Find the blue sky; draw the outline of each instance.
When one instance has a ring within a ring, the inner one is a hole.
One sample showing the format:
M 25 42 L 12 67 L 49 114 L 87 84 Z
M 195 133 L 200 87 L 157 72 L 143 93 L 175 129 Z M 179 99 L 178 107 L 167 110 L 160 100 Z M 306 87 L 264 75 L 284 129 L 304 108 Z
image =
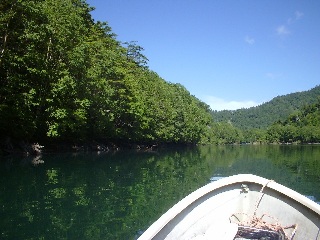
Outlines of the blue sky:
M 117 36 L 118 41 L 135 41 L 145 49 L 144 54 L 149 60 L 149 68 L 157 73 L 164 79 L 169 82 L 182 84 L 193 95 L 210 105 L 213 110 L 245 108 L 258 105 L 268 101 L 275 97 L 295 92 L 308 90 L 320 84 L 320 1 L 316 0 L 307 1 L 301 0 L 202 0 L 87 0 L 88 4 L 96 8 L 91 14 L 95 20 L 106 21 Z

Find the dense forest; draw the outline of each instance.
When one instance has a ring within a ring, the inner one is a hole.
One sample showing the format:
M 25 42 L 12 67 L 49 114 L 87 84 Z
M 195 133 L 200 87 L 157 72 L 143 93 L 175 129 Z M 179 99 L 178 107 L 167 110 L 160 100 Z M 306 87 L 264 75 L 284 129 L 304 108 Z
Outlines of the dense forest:
M 213 114 L 208 105 L 191 95 L 188 90 L 181 85 L 167 82 L 156 73 L 148 68 L 148 59 L 143 53 L 143 48 L 134 41 L 120 42 L 110 26 L 105 22 L 95 22 L 90 13 L 93 9 L 83 0 L 1 0 L 0 5 L 0 135 L 1 149 L 10 150 L 18 142 L 63 143 L 102 142 L 117 145 L 156 144 L 164 143 L 195 144 L 228 144 L 246 142 L 269 141 L 276 142 L 284 139 L 276 138 L 277 134 L 267 138 L 267 130 L 261 131 L 253 124 L 251 129 L 242 128 L 253 118 L 258 122 L 262 122 L 262 116 L 255 113 L 252 118 L 247 116 L 242 119 L 242 125 L 233 121 L 246 110 L 231 111 L 232 117 L 221 118 L 217 112 Z M 311 104 L 304 95 L 300 99 L 293 98 L 291 104 L 293 111 L 297 109 L 294 104 Z M 268 109 L 264 108 L 249 109 L 249 111 L 261 111 L 270 116 L 269 111 L 277 109 L 268 104 Z M 278 119 L 272 117 L 263 127 L 269 126 Z M 285 126 L 284 122 L 278 122 L 272 125 L 268 133 L 278 125 Z M 320 141 L 318 137 L 305 138 L 300 140 Z M 274 114 L 282 113 L 287 116 L 292 113 L 280 110 Z M 319 87 L 312 90 L 319 96 Z M 315 109 L 310 105 L 310 112 Z
M 229 125 L 228 130 L 222 132 L 231 138 L 232 143 L 286 143 L 284 144 L 293 143 L 320 143 L 320 96 L 318 95 L 315 99 L 316 103 L 303 106 L 300 110 L 295 110 L 283 120 L 278 120 L 274 122 L 266 128 L 259 128 L 241 129 L 233 126 L 232 122 L 221 122 L 215 123 L 216 125 L 225 126 Z M 219 143 L 231 143 L 226 140 L 229 138 L 223 137 Z
M 228 139 L 224 136 L 219 139 L 217 134 L 219 131 L 215 133 L 217 143 L 231 143 L 246 143 L 320 143 L 320 137 L 319 132 L 320 126 L 320 122 L 316 120 L 320 118 L 319 106 L 320 98 L 320 86 L 317 86 L 308 91 L 299 92 L 277 97 L 259 106 L 246 109 L 241 109 L 233 111 L 211 111 L 216 125 L 226 126 L 227 131 L 223 131 L 223 134 L 228 136 Z M 293 119 L 298 119 L 295 124 L 292 123 Z
M 320 98 L 318 98 L 318 102 L 314 104 L 306 106 L 299 112 L 290 115 L 287 119 L 283 121 L 279 121 L 275 122 L 272 126 L 268 128 L 267 135 L 267 142 L 275 142 L 290 143 L 294 142 L 301 143 L 305 143 L 320 142 Z
M 275 122 L 280 120 L 281 121 L 285 120 L 289 115 L 299 110 L 303 107 L 317 102 L 317 99 L 320 95 L 320 86 L 316 86 L 316 87 L 308 91 L 298 92 L 276 97 L 270 101 L 262 104 L 259 106 L 246 109 L 240 109 L 233 111 L 228 110 L 220 111 L 212 111 L 212 114 L 215 120 L 219 122 L 231 122 L 234 126 L 243 130 L 250 129 L 265 129 Z
M 117 143 L 129 142 L 148 143 L 156 142 L 175 143 L 198 143 L 207 140 L 208 126 L 212 120 L 208 106 L 191 95 L 183 86 L 166 82 L 147 67 L 148 58 L 142 54 L 143 48 L 135 42 L 119 42 L 108 23 L 95 22 L 89 12 L 93 10 L 84 0 L 29 0 L 19 1 L 5 0 L 0 2 L 0 134 L 2 142 L 17 140 L 36 141 L 77 141 L 100 140 Z

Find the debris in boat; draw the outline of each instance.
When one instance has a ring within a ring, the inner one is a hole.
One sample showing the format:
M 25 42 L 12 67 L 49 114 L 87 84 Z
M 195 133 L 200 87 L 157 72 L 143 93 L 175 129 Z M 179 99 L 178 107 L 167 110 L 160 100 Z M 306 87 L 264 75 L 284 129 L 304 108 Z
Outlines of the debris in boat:
M 264 195 L 263 192 L 268 183 L 272 182 L 274 180 L 270 180 L 265 183 L 262 187 L 260 191 L 261 195 L 257 200 L 255 205 L 255 209 L 252 217 L 245 213 L 236 213 L 230 216 L 230 222 L 238 223 L 239 229 L 236 235 L 235 240 L 250 239 L 257 239 L 280 240 L 289 240 L 293 239 L 297 229 L 297 224 L 293 224 L 289 226 L 282 226 L 277 219 L 264 213 L 261 217 L 257 217 L 257 211 Z M 293 229 L 289 237 L 287 232 L 286 234 L 286 229 Z M 248 192 L 250 188 L 246 187 L 246 192 Z M 241 219 L 248 219 L 246 220 L 239 220 Z
M 276 231 L 262 229 L 254 228 L 249 227 L 239 226 L 238 231 L 234 239 L 235 240 L 254 239 L 261 240 L 259 239 L 268 240 L 283 240 L 285 239 L 284 235 Z

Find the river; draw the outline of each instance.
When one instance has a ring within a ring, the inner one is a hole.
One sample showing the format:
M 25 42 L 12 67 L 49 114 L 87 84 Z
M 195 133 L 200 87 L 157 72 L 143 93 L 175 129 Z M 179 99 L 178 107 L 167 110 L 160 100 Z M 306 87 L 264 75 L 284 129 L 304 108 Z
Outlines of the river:
M 179 200 L 198 188 L 208 183 L 210 178 L 216 176 L 228 176 L 241 173 L 249 173 L 272 179 L 305 195 L 310 196 L 316 201 L 320 201 L 320 145 L 291 145 L 287 146 L 271 145 L 243 145 L 239 146 L 208 146 L 162 149 L 153 152 L 121 151 L 113 153 L 79 153 L 45 154 L 39 159 L 15 157 L 11 156 L 0 159 L 0 239 L 134 239 L 156 219 Z

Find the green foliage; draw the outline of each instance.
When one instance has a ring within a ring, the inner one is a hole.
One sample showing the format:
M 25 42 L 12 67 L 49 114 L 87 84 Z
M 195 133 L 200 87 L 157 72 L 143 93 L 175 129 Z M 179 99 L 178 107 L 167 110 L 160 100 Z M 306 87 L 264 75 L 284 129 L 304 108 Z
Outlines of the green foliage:
M 0 131 L 3 138 L 29 139 L 44 140 L 50 139 L 71 140 L 81 140 L 102 139 L 118 142 L 151 142 L 200 143 L 208 140 L 207 126 L 211 123 L 211 117 L 207 106 L 191 95 L 183 86 L 168 83 L 147 68 L 147 59 L 143 54 L 143 48 L 134 42 L 120 43 L 107 23 L 94 22 L 90 14 L 91 8 L 82 0 L 37 0 L 13 1 L 5 0 L 0 3 L 0 85 Z
M 213 111 L 212 114 L 216 122 L 217 121 L 230 121 L 234 126 L 244 130 L 255 128 L 258 129 L 267 129 L 270 125 L 279 120 L 284 121 L 289 115 L 294 113 L 303 107 L 307 105 L 316 103 L 318 96 L 320 96 L 320 85 L 308 91 L 299 92 L 277 97 L 268 102 L 256 107 L 252 107 L 247 109 L 241 109 L 233 111 Z
M 220 122 L 218 123 L 214 123 L 212 124 L 210 129 L 212 132 L 212 141 L 217 144 L 231 144 L 238 143 L 236 144 L 242 143 L 244 139 L 243 132 L 237 128 L 236 128 L 229 122 L 230 123 L 224 122 Z
M 0 128 L 1 142 L 8 138 L 40 141 L 53 140 L 84 141 L 100 139 L 117 143 L 146 143 L 229 144 L 245 142 L 312 142 L 319 141 L 319 119 L 317 106 L 308 106 L 303 113 L 297 112 L 301 107 L 314 102 L 315 97 L 320 95 L 320 86 L 308 91 L 275 98 L 270 102 L 255 108 L 233 111 L 211 112 L 209 106 L 193 96 L 180 84 L 169 83 L 147 68 L 148 59 L 143 54 L 143 48 L 133 41 L 122 43 L 118 41 L 110 26 L 106 23 L 94 22 L 90 14 L 91 8 L 84 0 L 3 0 L 0 4 Z M 267 126 L 278 120 L 284 121 L 288 115 L 292 114 L 286 122 L 277 122 L 266 131 Z M 216 121 L 211 120 L 213 115 Z
M 225 127 L 227 122 L 242 133 L 242 142 L 251 143 L 263 143 L 267 142 L 276 143 L 285 143 L 319 142 L 319 131 L 317 127 L 319 126 L 319 116 L 317 108 L 317 100 L 320 95 L 320 85 L 308 91 L 295 93 L 277 97 L 270 101 L 259 106 L 246 109 L 241 109 L 233 111 L 229 111 L 225 110 L 220 112 L 214 111 L 211 112 L 214 119 L 217 124 Z M 221 143 L 230 142 L 224 137 L 219 137 L 218 143 L 223 142 Z M 221 128 L 219 126 L 216 132 L 220 135 Z M 237 134 L 233 134 L 234 140 L 239 138 L 236 138 Z
M 270 142 L 281 142 L 290 143 L 294 142 L 301 143 L 313 143 L 320 142 L 320 98 L 318 98 L 318 102 L 314 104 L 303 107 L 301 111 L 291 115 L 284 121 L 279 121 L 275 123 L 268 129 L 267 140 Z

